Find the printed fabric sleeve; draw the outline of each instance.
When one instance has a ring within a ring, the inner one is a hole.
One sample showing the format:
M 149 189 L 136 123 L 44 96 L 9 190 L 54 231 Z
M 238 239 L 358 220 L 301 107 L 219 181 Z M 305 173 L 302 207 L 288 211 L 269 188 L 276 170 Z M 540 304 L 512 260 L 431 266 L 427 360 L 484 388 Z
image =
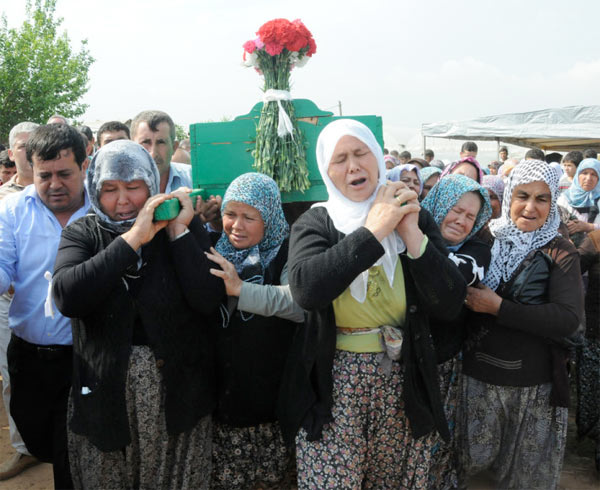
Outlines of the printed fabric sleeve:
M 476 239 L 472 239 L 468 241 L 458 250 L 449 254 L 449 258 L 457 267 L 463 276 L 468 286 L 476 286 L 483 279 L 491 261 L 491 250 L 489 246 L 481 241 Z
M 324 207 L 309 209 L 292 226 L 288 259 L 289 283 L 293 298 L 305 310 L 318 310 L 327 306 L 347 288 L 358 275 L 373 265 L 384 254 L 384 249 L 374 235 L 366 227 L 361 227 L 340 239 L 337 243 L 332 243 L 331 237 L 341 235 L 334 227 Z
M 287 263 L 281 273 L 280 281 L 281 285 L 263 285 L 246 282 L 243 282 L 237 307 L 239 310 L 264 316 L 275 316 L 298 323 L 304 322 L 304 311 L 293 299 L 288 282 Z
M 572 334 L 583 320 L 584 298 L 579 259 L 579 255 L 571 244 L 567 244 L 568 249 L 564 248 L 557 253 L 551 253 L 554 260 L 550 275 L 548 289 L 548 302 L 540 305 L 524 305 L 503 298 L 497 318 L 498 324 L 548 338 L 560 339 Z

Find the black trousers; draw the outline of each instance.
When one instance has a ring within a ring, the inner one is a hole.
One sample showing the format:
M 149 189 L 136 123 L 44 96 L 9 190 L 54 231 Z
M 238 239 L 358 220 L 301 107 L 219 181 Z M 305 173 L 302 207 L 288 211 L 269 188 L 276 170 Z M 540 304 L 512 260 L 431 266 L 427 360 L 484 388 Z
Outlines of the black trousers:
M 10 412 L 29 452 L 41 461 L 53 464 L 54 484 L 56 489 L 73 489 L 69 465 L 66 428 L 67 402 L 71 386 L 72 366 L 72 349 L 67 346 L 58 346 L 54 348 L 47 348 L 28 343 L 13 334 L 7 350 L 8 369 L 11 381 L 11 389 Z

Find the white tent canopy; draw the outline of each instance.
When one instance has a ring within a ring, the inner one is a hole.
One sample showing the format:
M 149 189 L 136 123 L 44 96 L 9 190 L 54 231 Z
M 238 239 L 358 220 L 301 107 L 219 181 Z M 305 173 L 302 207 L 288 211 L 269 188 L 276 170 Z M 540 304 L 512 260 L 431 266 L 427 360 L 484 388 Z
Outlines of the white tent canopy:
M 600 105 L 592 106 L 574 106 L 530 112 L 496 115 L 479 118 L 468 121 L 455 121 L 435 123 L 424 123 L 421 128 L 425 146 L 426 137 L 433 137 L 466 140 L 482 140 L 503 142 L 526 147 L 539 148 L 544 150 L 559 151 L 581 150 L 588 148 L 600 149 Z

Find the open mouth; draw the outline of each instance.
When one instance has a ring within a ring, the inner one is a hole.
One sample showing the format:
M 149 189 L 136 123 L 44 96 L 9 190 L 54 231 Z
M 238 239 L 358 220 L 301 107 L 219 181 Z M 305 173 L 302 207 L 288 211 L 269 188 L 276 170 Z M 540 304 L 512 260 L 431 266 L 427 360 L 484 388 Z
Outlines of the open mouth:
M 355 179 L 350 182 L 350 185 L 355 186 L 359 186 L 366 182 L 366 178 L 357 178 L 359 179 Z
M 118 220 L 128 220 L 132 219 L 136 217 L 136 212 L 132 212 L 122 213 L 117 213 L 117 216 Z

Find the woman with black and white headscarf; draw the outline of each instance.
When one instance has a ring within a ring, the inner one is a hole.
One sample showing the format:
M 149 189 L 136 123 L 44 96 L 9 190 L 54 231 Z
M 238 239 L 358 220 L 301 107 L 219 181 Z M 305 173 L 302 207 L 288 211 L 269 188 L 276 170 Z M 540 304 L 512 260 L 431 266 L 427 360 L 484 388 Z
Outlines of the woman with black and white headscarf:
M 504 193 L 501 217 L 491 222 L 490 230 L 495 239 L 490 267 L 480 288 L 468 288 L 466 304 L 475 313 L 469 320 L 470 335 L 463 352 L 462 398 L 459 407 L 457 439 L 463 480 L 467 475 L 487 469 L 492 470 L 500 488 L 553 489 L 558 485 L 566 441 L 568 394 L 566 362 L 568 353 L 562 342 L 575 332 L 583 318 L 583 297 L 578 253 L 570 242 L 558 234 L 559 215 L 556 203 L 558 192 L 558 177 L 554 169 L 544 162 L 531 160 L 522 162 L 512 172 Z
M 72 319 L 74 364 L 68 421 L 69 455 L 74 488 L 208 488 L 211 474 L 211 413 L 215 405 L 213 351 L 208 332 L 212 312 L 217 309 L 225 293 L 223 281 L 208 271 L 213 266 L 204 255 L 210 249 L 210 239 L 202 223 L 195 216 L 187 188 L 178 189 L 171 195 L 159 194 L 159 174 L 150 154 L 137 143 L 125 140 L 110 143 L 96 153 L 88 171 L 86 183 L 92 212 L 63 230 L 56 262 L 53 284 L 54 299 L 61 312 Z M 177 217 L 169 221 L 154 221 L 155 208 L 170 197 L 179 198 L 182 208 Z

